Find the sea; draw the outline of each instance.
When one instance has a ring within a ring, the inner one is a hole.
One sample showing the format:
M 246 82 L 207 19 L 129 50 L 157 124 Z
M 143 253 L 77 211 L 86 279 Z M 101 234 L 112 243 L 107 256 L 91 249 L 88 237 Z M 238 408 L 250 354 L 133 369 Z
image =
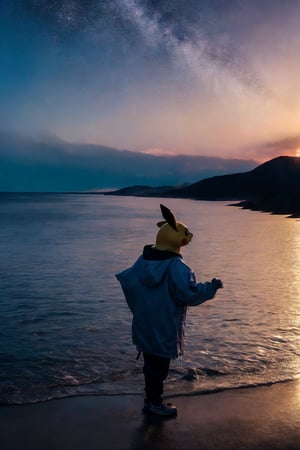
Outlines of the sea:
M 115 274 L 132 265 L 141 253 L 144 245 L 154 243 L 157 230 L 156 223 L 162 219 L 159 206 L 162 202 L 175 213 L 177 220 L 185 223 L 194 234 L 193 242 L 182 249 L 184 259 L 194 271 L 198 282 L 208 281 L 215 277 L 222 279 L 224 286 L 214 299 L 196 307 L 188 307 L 184 357 L 171 362 L 171 369 L 165 385 L 166 396 L 191 395 L 245 387 L 267 385 L 300 378 L 300 223 L 297 219 L 240 209 L 221 202 L 209 202 L 184 199 L 169 199 L 108 196 L 97 194 L 51 194 L 0 193 L 0 405 L 25 404 L 72 396 L 95 395 L 143 395 L 142 357 L 136 360 L 137 352 L 131 341 L 131 316 Z

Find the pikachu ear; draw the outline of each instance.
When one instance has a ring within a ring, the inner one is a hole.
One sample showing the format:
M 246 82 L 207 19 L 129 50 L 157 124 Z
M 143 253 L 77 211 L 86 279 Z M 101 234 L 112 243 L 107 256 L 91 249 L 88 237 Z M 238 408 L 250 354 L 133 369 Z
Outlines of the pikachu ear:
M 168 224 L 176 231 L 178 231 L 176 221 L 176 219 L 174 215 L 171 211 L 170 209 L 169 209 L 165 206 L 161 204 L 160 203 L 160 207 L 162 215 Z
M 165 221 L 161 221 L 157 223 L 157 225 L 160 229 L 164 224 L 168 223 Z

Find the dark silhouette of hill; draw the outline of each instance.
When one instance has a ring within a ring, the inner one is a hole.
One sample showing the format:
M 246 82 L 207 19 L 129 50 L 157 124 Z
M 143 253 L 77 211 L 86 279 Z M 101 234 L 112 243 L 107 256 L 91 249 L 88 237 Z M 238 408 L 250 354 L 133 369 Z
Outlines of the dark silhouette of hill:
M 203 200 L 243 200 L 236 205 L 250 209 L 282 214 L 300 215 L 300 158 L 285 156 L 281 156 L 264 163 L 249 172 L 211 177 L 189 185 L 178 188 L 153 188 L 137 186 L 114 192 L 114 194 L 123 195 L 149 196 L 183 198 L 189 198 Z
M 269 161 L 246 173 L 213 177 L 199 182 L 182 189 L 181 195 L 199 199 L 216 200 L 231 200 L 244 199 L 238 206 L 252 209 L 281 214 L 286 214 L 299 215 L 300 211 L 300 158 L 294 157 L 282 156 Z
M 216 196 L 216 199 L 232 199 L 252 195 L 275 194 L 284 192 L 292 194 L 296 190 L 300 188 L 300 158 L 284 156 L 281 156 L 264 163 L 249 172 L 244 173 L 220 176 L 213 177 L 199 181 L 181 189 L 182 193 L 191 194 L 203 199 L 206 198 L 212 199 Z

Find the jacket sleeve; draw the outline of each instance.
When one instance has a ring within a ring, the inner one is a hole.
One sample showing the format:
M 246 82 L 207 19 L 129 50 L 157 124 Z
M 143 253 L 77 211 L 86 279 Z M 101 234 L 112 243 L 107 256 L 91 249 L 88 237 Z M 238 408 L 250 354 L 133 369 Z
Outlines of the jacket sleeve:
M 212 299 L 216 295 L 217 288 L 214 282 L 197 283 L 196 278 L 194 273 L 187 264 L 186 264 L 181 260 L 173 264 L 170 271 L 170 282 L 171 294 L 175 301 L 186 306 L 196 306 L 201 304 L 208 300 Z

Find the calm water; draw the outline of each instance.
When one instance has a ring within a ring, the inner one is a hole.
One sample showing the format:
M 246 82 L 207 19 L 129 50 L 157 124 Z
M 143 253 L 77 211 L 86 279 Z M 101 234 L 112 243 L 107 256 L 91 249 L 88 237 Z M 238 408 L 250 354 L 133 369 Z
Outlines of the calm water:
M 156 222 L 160 220 L 159 199 L 108 197 L 97 195 L 10 195 L 0 193 L 0 403 L 24 403 L 72 395 L 143 393 L 142 360 L 135 361 L 136 352 L 131 342 L 130 330 L 131 318 L 114 273 L 132 264 L 139 255 L 144 244 L 153 243 L 156 233 Z M 166 393 L 193 393 L 217 389 L 277 382 L 297 378 L 300 374 L 300 222 L 280 216 L 245 211 L 216 202 L 164 199 L 163 203 L 173 209 L 178 219 L 186 223 L 194 234 L 193 243 L 184 249 L 184 260 L 193 267 L 199 282 L 209 280 L 214 276 L 222 278 L 225 287 L 214 300 L 199 307 L 189 309 L 187 321 L 186 354 L 182 360 L 174 361 L 166 387 Z M 198 379 L 191 381 L 182 379 L 189 367 L 197 370 Z

